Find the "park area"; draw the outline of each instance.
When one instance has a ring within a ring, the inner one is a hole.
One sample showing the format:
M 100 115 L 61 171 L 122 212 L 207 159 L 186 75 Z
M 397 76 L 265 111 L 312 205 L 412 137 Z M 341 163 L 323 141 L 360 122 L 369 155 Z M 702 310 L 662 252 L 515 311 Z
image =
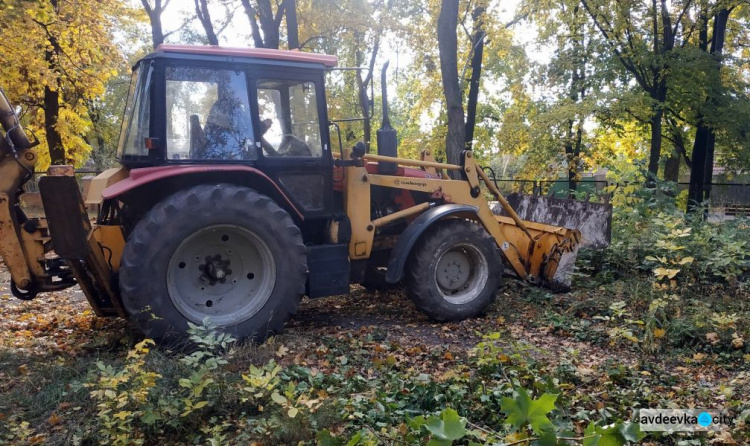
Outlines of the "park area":
M 683 214 L 669 213 L 668 198 L 657 204 L 651 194 L 629 194 L 615 211 L 613 242 L 606 251 L 583 253 L 571 292 L 558 294 L 506 277 L 486 315 L 457 323 L 434 323 L 415 309 L 401 288 L 373 292 L 354 285 L 349 295 L 304 301 L 284 332 L 260 345 L 233 342 L 204 326 L 191 330 L 198 350 L 170 350 L 147 341 L 123 320 L 95 318 L 79 289 L 46 294 L 28 303 L 8 294 L 8 276 L 3 274 L 0 361 L 0 441 L 10 444 L 321 444 L 475 444 L 746 444 L 750 435 L 750 279 L 747 262 L 749 222 L 740 218 L 719 224 L 685 222 Z M 734 417 L 732 425 L 710 433 L 641 434 L 631 422 L 636 408 L 694 408 L 717 409 Z
M 741 0 L 0 0 L 0 445 L 180 445 L 675 446 L 750 445 L 750 2 Z

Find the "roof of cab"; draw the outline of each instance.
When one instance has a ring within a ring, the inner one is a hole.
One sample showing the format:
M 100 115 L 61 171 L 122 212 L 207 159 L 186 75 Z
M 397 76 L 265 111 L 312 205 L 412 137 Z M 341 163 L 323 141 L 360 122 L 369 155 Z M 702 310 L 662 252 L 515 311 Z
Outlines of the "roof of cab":
M 335 67 L 337 64 L 337 56 L 321 54 L 302 52 L 298 50 L 283 50 L 260 48 L 248 48 L 228 47 L 208 45 L 183 45 L 161 44 L 155 50 L 155 52 L 176 53 L 199 55 L 242 57 L 261 59 L 268 59 L 289 62 L 313 63 L 320 64 L 326 67 Z

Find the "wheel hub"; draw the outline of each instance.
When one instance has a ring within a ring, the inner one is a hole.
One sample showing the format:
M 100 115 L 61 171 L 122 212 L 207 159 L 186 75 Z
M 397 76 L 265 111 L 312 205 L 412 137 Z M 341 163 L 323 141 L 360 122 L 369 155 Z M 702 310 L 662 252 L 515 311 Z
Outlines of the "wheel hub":
M 197 267 L 202 274 L 200 276 L 201 280 L 209 283 L 209 285 L 214 286 L 217 282 L 226 283 L 227 277 L 232 274 L 232 270 L 229 267 L 231 263 L 231 259 L 223 259 L 220 253 L 212 256 L 205 256 L 205 262 Z
M 183 240 L 172 255 L 167 271 L 167 287 L 170 298 L 180 313 L 193 322 L 200 323 L 208 316 L 216 326 L 228 326 L 240 323 L 255 315 L 268 301 L 276 280 L 276 267 L 274 258 L 268 245 L 251 230 L 233 225 L 215 225 L 200 229 Z
M 443 253 L 438 260 L 435 271 L 435 279 L 438 292 L 449 302 L 457 305 L 464 304 L 474 299 L 483 288 L 489 278 L 489 270 L 487 260 L 478 248 L 470 244 L 462 244 L 454 246 Z
M 471 266 L 468 258 L 460 252 L 456 251 L 450 251 L 443 256 L 438 266 L 437 277 L 440 286 L 448 290 L 456 290 L 464 286 L 470 277 Z

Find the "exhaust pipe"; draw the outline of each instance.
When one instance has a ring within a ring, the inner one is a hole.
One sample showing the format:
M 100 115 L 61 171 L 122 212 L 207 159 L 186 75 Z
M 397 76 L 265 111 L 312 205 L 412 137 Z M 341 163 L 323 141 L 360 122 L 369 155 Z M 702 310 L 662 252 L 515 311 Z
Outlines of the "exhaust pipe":
M 389 119 L 387 93 L 386 72 L 389 65 L 389 60 L 384 65 L 381 71 L 382 104 L 383 110 L 383 117 L 381 127 L 377 132 L 377 149 L 378 155 L 392 157 L 398 157 L 397 148 L 397 131 L 391 127 Z M 385 175 L 393 175 L 397 173 L 398 166 L 397 163 L 384 162 L 380 161 L 378 164 L 378 173 Z

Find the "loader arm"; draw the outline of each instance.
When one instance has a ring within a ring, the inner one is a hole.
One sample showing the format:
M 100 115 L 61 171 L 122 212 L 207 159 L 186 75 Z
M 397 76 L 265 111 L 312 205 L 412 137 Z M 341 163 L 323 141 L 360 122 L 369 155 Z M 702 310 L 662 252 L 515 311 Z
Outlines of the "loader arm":
M 28 221 L 18 205 L 18 199 L 24 183 L 29 179 L 34 168 L 37 157 L 36 151 L 29 147 L 24 148 L 15 147 L 6 132 L 6 137 L 0 141 L 0 252 L 10 272 L 13 282 L 17 288 L 31 292 L 33 285 L 32 273 L 41 274 L 40 268 L 34 258 L 45 253 L 38 250 L 36 246 L 25 243 L 30 237 L 23 235 L 30 233 L 21 227 Z
M 0 140 L 0 252 L 11 275 L 11 287 L 14 294 L 22 298 L 31 298 L 36 292 L 34 277 L 43 275 L 43 268 L 38 259 L 45 255 L 45 243 L 49 240 L 46 236 L 46 226 L 42 223 L 28 219 L 19 207 L 18 198 L 26 181 L 32 178 L 37 159 L 37 154 L 33 143 L 27 138 L 13 109 L 4 93 L 0 88 L 0 123 L 3 129 L 3 134 Z
M 20 299 L 30 300 L 40 292 L 57 291 L 79 284 L 96 314 L 101 316 L 114 315 L 124 315 L 118 296 L 112 284 L 112 267 L 104 258 L 98 232 L 89 221 L 72 166 L 51 166 L 46 177 L 40 180 L 41 196 L 46 216 L 28 218 L 18 204 L 25 183 L 33 178 L 35 166 L 38 158 L 34 145 L 26 136 L 12 107 L 0 89 L 0 120 L 4 133 L 0 139 L 0 253 L 11 274 L 11 292 Z
M 431 206 L 450 204 L 466 205 L 475 208 L 476 212 L 451 213 L 451 215 L 478 221 L 492 237 L 506 260 L 506 264 L 519 278 L 555 289 L 565 289 L 570 287 L 570 275 L 581 238 L 578 230 L 521 220 L 496 187 L 491 183 L 473 157 L 471 151 L 464 151 L 462 166 L 436 162 L 423 154 L 422 161 L 367 154 L 345 167 L 345 200 L 352 227 L 352 235 L 350 243 L 350 259 L 365 259 L 370 256 L 376 228 L 397 219 L 424 212 L 428 207 L 423 203 L 379 219 L 371 220 L 369 209 L 371 185 L 429 193 Z M 369 173 L 363 164 L 368 161 L 397 163 L 404 166 L 413 166 L 428 169 L 462 171 L 464 180 L 453 180 L 441 175 L 430 175 L 426 178 L 414 178 Z M 480 178 L 503 206 L 508 216 L 495 216 L 481 191 Z M 402 271 L 388 271 L 390 278 L 401 277 Z M 419 237 L 429 226 L 425 225 L 419 232 L 413 231 L 412 237 Z M 351 152 L 346 152 L 344 159 L 351 157 Z M 391 262 L 402 267 L 405 262 Z M 403 250 L 394 250 L 397 254 Z

